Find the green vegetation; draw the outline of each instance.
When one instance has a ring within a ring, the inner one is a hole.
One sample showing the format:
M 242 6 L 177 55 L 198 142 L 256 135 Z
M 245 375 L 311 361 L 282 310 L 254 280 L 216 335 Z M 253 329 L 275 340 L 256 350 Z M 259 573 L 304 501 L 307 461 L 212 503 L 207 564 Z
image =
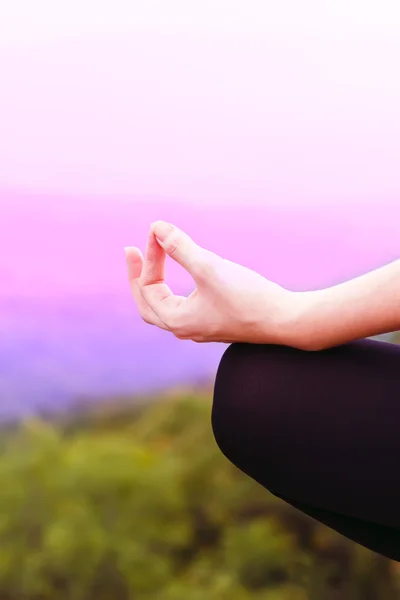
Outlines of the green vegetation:
M 399 565 L 362 548 L 279 500 L 232 465 L 221 453 L 214 440 L 210 424 L 211 396 L 188 393 L 161 400 L 136 410 L 89 416 L 77 423 L 28 422 L 13 432 L 3 433 L 0 461 L 0 600 L 187 600 L 364 600 L 392 600 L 400 598 Z

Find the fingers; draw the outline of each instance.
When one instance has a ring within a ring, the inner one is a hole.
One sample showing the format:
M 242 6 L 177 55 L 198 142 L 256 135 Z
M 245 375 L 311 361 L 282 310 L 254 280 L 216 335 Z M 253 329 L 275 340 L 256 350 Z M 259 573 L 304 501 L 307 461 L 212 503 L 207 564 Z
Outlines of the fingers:
M 150 230 L 146 251 L 145 260 L 141 277 L 141 281 L 142 285 L 146 285 L 156 283 L 163 283 L 165 276 L 165 268 L 166 254 L 163 248 L 158 243 L 152 230 Z
M 186 297 L 174 295 L 169 287 L 165 282 L 165 266 L 166 254 L 172 257 L 191 274 L 199 286 L 206 284 L 215 267 L 216 255 L 199 246 L 185 233 L 175 226 L 168 226 L 166 234 L 157 227 L 165 222 L 159 221 L 152 225 L 149 234 L 145 262 L 138 248 L 128 249 L 130 258 L 132 271 L 130 277 L 132 292 L 142 317 L 145 321 L 173 332 L 181 329 L 180 317 Z
M 159 316 L 162 321 L 166 314 L 166 304 L 162 305 L 165 300 L 173 296 L 172 292 L 164 281 L 165 273 L 165 263 L 166 255 L 164 250 L 158 243 L 152 230 L 150 229 L 146 251 L 146 259 L 144 265 L 140 282 L 142 294 L 147 303 L 152 309 L 155 314 Z
M 125 247 L 125 252 L 128 274 L 128 278 L 130 282 L 134 281 L 136 278 L 140 277 L 142 271 L 143 261 L 142 255 L 139 249 L 135 247 Z
M 162 221 L 158 221 L 152 224 L 152 228 L 160 244 L 167 254 L 177 262 L 191 274 L 195 281 L 202 280 L 207 274 L 212 264 L 213 253 L 209 252 L 194 242 L 190 236 L 177 227 L 166 223 Z
M 146 252 L 146 258 L 140 279 L 140 291 L 143 298 L 152 311 L 164 325 L 164 328 L 171 329 L 169 323 L 173 321 L 175 309 L 182 303 L 185 298 L 181 296 L 174 296 L 171 290 L 164 280 L 165 274 L 165 266 L 166 254 L 163 248 L 159 244 L 152 230 L 150 230 Z
M 164 283 L 149 283 L 146 285 L 142 285 L 140 289 L 144 299 L 152 310 L 164 324 L 169 331 L 174 330 L 179 323 L 178 312 L 179 306 L 187 299 L 182 296 L 177 296 L 173 295 L 169 287 Z
M 129 282 L 132 294 L 138 309 L 140 315 L 145 322 L 159 327 L 165 330 L 169 329 L 158 316 L 154 312 L 143 297 L 139 283 L 141 275 L 143 271 L 143 258 L 140 250 L 134 247 L 127 247 L 125 250 Z

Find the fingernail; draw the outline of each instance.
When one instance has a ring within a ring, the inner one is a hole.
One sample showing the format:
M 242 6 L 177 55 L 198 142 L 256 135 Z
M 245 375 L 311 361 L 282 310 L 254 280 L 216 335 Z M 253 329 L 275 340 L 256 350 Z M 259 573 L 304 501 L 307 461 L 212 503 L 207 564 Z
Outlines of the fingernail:
M 156 237 L 162 242 L 165 241 L 166 238 L 173 228 L 173 225 L 167 222 L 163 221 L 157 221 L 151 224 L 151 228 Z

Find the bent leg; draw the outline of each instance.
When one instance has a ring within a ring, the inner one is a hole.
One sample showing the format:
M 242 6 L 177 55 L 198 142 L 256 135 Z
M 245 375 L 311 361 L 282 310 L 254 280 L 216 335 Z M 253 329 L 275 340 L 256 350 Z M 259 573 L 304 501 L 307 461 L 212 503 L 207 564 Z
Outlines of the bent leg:
M 400 347 L 393 344 L 366 339 L 318 352 L 307 352 L 283 346 L 236 343 L 229 346 L 221 359 L 215 382 L 212 412 L 212 427 L 217 444 L 231 462 L 274 494 L 352 540 L 391 559 L 400 560 Z

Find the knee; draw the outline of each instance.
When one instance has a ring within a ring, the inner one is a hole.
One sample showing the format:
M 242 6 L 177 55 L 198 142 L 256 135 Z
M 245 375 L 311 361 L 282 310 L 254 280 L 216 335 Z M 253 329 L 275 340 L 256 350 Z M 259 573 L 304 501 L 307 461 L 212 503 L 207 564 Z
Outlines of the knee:
M 273 484 L 280 471 L 279 456 L 282 456 L 282 448 L 290 446 L 290 404 L 292 394 L 290 390 L 291 369 L 295 370 L 299 351 L 281 346 L 234 343 L 227 348 L 221 359 L 217 372 L 214 389 L 211 418 L 211 422 L 214 438 L 221 452 L 234 464 L 249 475 L 254 476 L 253 471 L 262 458 L 264 476 Z
M 211 417 L 211 424 L 214 438 L 219 448 L 224 455 L 231 460 L 233 460 L 232 452 L 237 446 L 237 425 L 234 417 L 232 413 L 229 409 L 230 401 L 232 401 L 232 387 L 235 386 L 234 376 L 237 375 L 237 367 L 239 364 L 239 358 L 242 352 L 241 343 L 232 343 L 225 351 L 220 361 L 217 372 L 214 387 Z
M 221 359 L 217 372 L 214 389 L 211 418 L 211 422 L 214 438 L 219 448 L 226 457 L 236 464 L 249 456 L 258 452 L 261 443 L 264 452 L 277 436 L 276 429 L 280 427 L 281 416 L 279 406 L 278 390 L 276 384 L 276 369 L 284 347 L 256 345 L 244 343 L 233 343 L 226 350 Z

